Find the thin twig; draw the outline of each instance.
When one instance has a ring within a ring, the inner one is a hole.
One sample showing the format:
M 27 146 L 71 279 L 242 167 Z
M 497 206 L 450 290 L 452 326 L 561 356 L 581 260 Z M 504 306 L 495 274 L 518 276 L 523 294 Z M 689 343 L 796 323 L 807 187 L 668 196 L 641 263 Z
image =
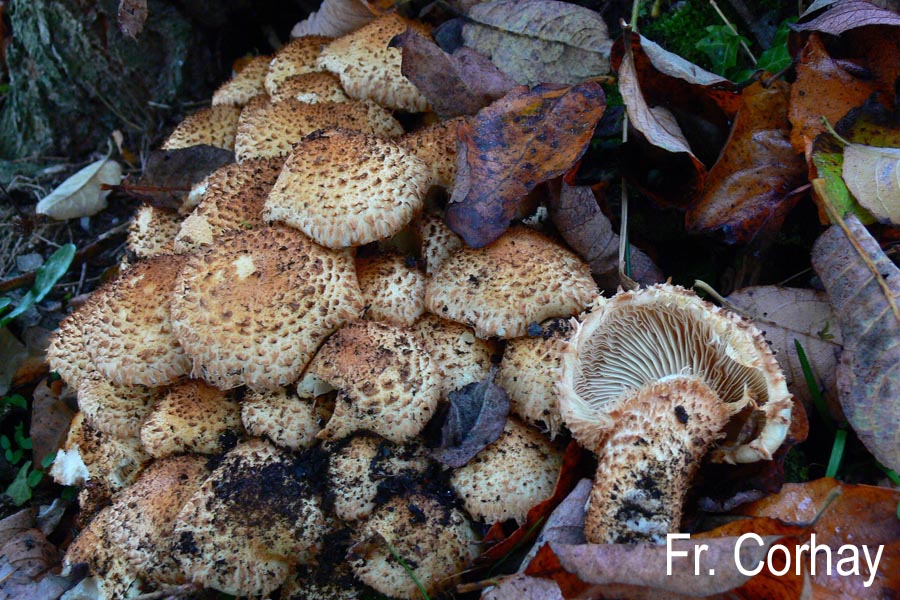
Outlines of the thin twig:
M 732 33 L 740 38 L 740 34 L 727 18 L 714 0 L 708 0 L 714 9 Z M 740 45 L 755 66 L 757 64 L 757 60 L 746 43 L 742 40 L 740 40 Z

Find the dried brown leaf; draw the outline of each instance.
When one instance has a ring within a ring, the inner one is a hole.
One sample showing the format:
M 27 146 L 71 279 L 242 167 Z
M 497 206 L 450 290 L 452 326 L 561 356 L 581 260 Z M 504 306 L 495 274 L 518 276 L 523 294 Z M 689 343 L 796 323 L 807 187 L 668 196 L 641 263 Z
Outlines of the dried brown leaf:
M 808 289 L 773 286 L 757 286 L 738 290 L 729 295 L 726 299 L 761 328 L 770 344 L 785 375 L 790 392 L 811 407 L 811 397 L 793 340 L 800 341 L 820 389 L 828 405 L 837 406 L 836 373 L 842 342 L 839 324 L 824 292 Z
M 854 216 L 846 216 L 847 234 L 839 226 L 833 226 L 819 237 L 812 249 L 812 265 L 824 284 L 833 309 L 840 323 L 844 347 L 837 373 L 837 382 L 841 404 L 850 424 L 869 451 L 888 468 L 900 471 L 900 429 L 896 425 L 900 420 L 900 310 L 897 305 L 900 294 L 900 271 L 887 257 L 873 238 Z
M 613 291 L 620 285 L 618 264 L 620 237 L 613 230 L 610 221 L 601 210 L 590 187 L 584 186 L 571 186 L 563 182 L 558 190 L 554 188 L 548 199 L 548 210 L 550 218 L 565 241 L 590 266 L 592 274 L 602 288 Z M 631 244 L 630 248 L 631 278 L 643 286 L 664 281 L 663 273 L 643 251 Z
M 142 32 L 145 22 L 148 16 L 147 0 L 120 0 L 118 11 L 118 19 L 119 27 L 122 33 L 134 39 Z
M 495 100 L 499 99 L 516 86 L 516 82 L 497 68 L 489 59 L 466 47 L 460 47 L 451 54 L 446 53 L 432 41 L 410 29 L 391 40 L 391 46 L 402 48 L 402 74 L 410 80 L 428 100 L 429 104 L 442 119 L 474 114 Z
M 736 116 L 730 135 L 722 154 L 709 173 L 702 196 L 686 213 L 686 224 L 689 230 L 696 232 L 720 232 L 726 242 L 746 244 L 761 234 L 770 236 L 780 230 L 783 220 L 800 196 L 791 193 L 806 181 L 806 166 L 801 156 L 796 153 L 789 140 L 790 123 L 787 115 L 789 86 L 783 82 L 777 82 L 765 88 L 759 82 L 745 88 L 742 95 L 742 105 Z
M 563 174 L 573 166 L 586 150 L 594 128 L 605 110 L 605 98 L 601 85 L 588 81 L 570 88 L 543 85 L 530 89 L 524 86 L 517 87 L 458 128 L 458 172 L 452 196 L 446 212 L 446 223 L 472 247 L 482 247 L 497 239 L 509 226 L 525 196 L 538 184 Z
M 892 223 L 900 226 L 900 148 L 887 148 L 851 143 L 844 148 L 842 175 L 847 186 L 857 201 L 882 223 Z
M 572 85 L 590 78 L 606 74 L 609 70 L 609 53 L 612 42 L 609 38 L 605 21 L 599 13 L 577 5 L 553 0 L 488 0 L 470 8 L 462 33 L 465 45 L 490 58 L 497 67 L 521 84 L 558 83 Z
M 50 570 L 58 565 L 60 557 L 58 549 L 48 541 L 39 529 L 27 529 L 7 540 L 0 548 L 0 600 L 55 600 L 75 584 L 74 578 L 65 578 L 50 574 Z
M 580 481 L 566 498 L 551 513 L 528 554 L 523 559 L 520 571 L 524 570 L 537 553 L 540 547 L 546 543 L 581 544 L 585 543 L 584 525 L 587 505 L 593 483 L 591 479 L 585 478 Z
M 563 596 L 557 583 L 550 579 L 545 579 L 520 575 L 513 575 L 500 580 L 496 586 L 486 591 L 482 596 L 482 600 L 563 600 Z
M 846 0 L 837 3 L 822 14 L 807 22 L 794 25 L 793 29 L 800 31 L 817 31 L 836 36 L 855 28 L 872 25 L 885 25 L 900 26 L 900 15 L 892 11 L 881 8 L 863 0 Z
M 316 11 L 312 11 L 306 19 L 295 24 L 291 32 L 291 38 L 316 35 L 331 37 L 339 37 L 360 28 L 377 17 L 377 13 L 370 9 L 367 4 L 359 0 L 324 0 Z
M 51 384 L 45 379 L 36 386 L 33 395 L 30 435 L 32 439 L 34 460 L 35 464 L 40 464 L 45 457 L 57 451 L 65 441 L 70 424 L 75 412 L 69 407 L 61 396 L 62 383 L 59 379 Z

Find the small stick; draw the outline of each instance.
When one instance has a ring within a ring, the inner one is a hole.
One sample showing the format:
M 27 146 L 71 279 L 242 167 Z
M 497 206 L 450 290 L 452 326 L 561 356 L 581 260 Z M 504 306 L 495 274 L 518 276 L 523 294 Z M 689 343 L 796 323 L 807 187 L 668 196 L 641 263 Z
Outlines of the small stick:
M 716 0 L 709 0 L 711 5 L 732 33 L 737 36 L 741 36 L 736 29 L 730 22 L 721 10 L 715 1 Z M 741 39 L 740 44 L 742 48 L 749 57 L 754 66 L 757 64 L 757 60 L 745 42 Z

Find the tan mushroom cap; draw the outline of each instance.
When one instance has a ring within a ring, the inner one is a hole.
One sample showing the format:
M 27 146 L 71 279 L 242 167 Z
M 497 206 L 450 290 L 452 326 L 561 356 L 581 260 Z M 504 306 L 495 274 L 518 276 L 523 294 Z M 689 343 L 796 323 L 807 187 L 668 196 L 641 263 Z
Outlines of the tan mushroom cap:
M 431 313 L 474 327 L 479 337 L 495 336 L 508 339 L 525 335 L 529 325 L 554 317 L 572 316 L 584 310 L 598 295 L 598 289 L 591 276 L 589 267 L 573 253 L 545 236 L 519 225 L 512 228 L 494 242 L 481 249 L 463 248 L 446 259 L 428 282 L 426 289 L 426 307 Z
M 432 416 L 440 395 L 441 381 L 437 366 L 414 331 L 385 324 L 367 321 L 358 321 L 348 325 L 329 338 L 308 367 L 308 372 L 340 390 L 333 415 L 317 438 L 329 440 L 337 440 L 359 430 L 368 430 L 397 443 L 403 443 L 418 435 Z
M 250 59 L 239 72 L 234 75 L 230 80 L 222 84 L 214 93 L 212 97 L 212 106 L 220 105 L 243 106 L 252 98 L 260 94 L 266 93 L 264 83 L 272 58 L 268 56 L 257 56 Z
M 186 217 L 174 237 L 174 248 L 177 253 L 189 252 L 202 246 L 214 243 L 224 232 L 263 226 L 262 213 L 265 201 L 280 172 L 283 162 L 280 158 L 252 160 L 228 165 L 218 170 L 204 180 L 202 196 L 193 212 Z
M 279 49 L 270 63 L 265 79 L 265 89 L 270 96 L 275 96 L 284 81 L 293 76 L 321 71 L 316 65 L 316 60 L 320 54 L 323 47 L 330 42 L 332 38 L 321 36 L 304 36 L 292 40 Z
M 249 435 L 268 438 L 275 444 L 295 451 L 311 447 L 316 441 L 316 435 L 321 429 L 320 416 L 315 399 L 299 397 L 292 392 L 283 388 L 278 390 L 259 392 L 248 391 L 241 403 L 241 420 Z
M 155 458 L 161 458 L 175 454 L 187 452 L 203 454 L 216 454 L 222 452 L 235 442 L 242 432 L 240 405 L 229 394 L 198 380 L 188 380 L 174 385 L 152 409 L 140 429 L 140 439 L 146 451 Z
M 139 259 L 147 258 L 161 254 L 173 254 L 173 241 L 181 225 L 181 220 L 177 212 L 158 208 L 144 203 L 136 211 L 130 223 L 126 245 L 126 249 L 134 254 Z
M 401 73 L 402 51 L 397 48 L 387 46 L 394 36 L 403 33 L 410 26 L 427 34 L 424 26 L 408 20 L 396 14 L 388 14 L 378 18 L 354 32 L 334 40 L 325 47 L 317 61 L 317 65 L 340 76 L 342 85 L 350 97 L 360 99 L 370 99 L 385 107 L 412 112 L 424 112 L 427 108 L 427 100 L 412 83 Z
M 97 370 L 118 385 L 143 385 L 152 387 L 168 385 L 189 372 L 190 361 L 174 335 L 169 305 L 176 277 L 184 261 L 182 257 L 174 255 L 161 255 L 143 260 L 94 293 L 89 311 L 82 322 L 84 344 Z
M 252 189 L 258 179 L 264 181 L 272 177 L 276 177 L 284 162 L 284 157 L 272 157 L 273 158 L 247 160 L 241 163 L 231 163 L 218 168 L 192 187 L 187 197 L 178 210 L 183 215 L 187 215 L 195 209 L 207 195 L 216 195 L 231 198 L 238 198 L 243 189 Z
M 441 216 L 433 214 L 424 214 L 421 219 L 419 225 L 419 233 L 422 239 L 422 245 L 421 252 L 425 262 L 426 273 L 434 274 L 448 257 L 465 245 L 464 241 L 446 225 L 445 221 Z
M 134 481 L 140 468 L 151 459 L 143 450 L 137 438 L 119 439 L 95 430 L 86 423 L 83 415 L 80 411 L 73 417 L 66 440 L 62 448 L 58 451 L 50 472 L 51 477 L 60 485 L 80 485 L 89 480 L 93 480 L 111 490 L 117 490 L 128 486 Z
M 555 437 L 559 431 L 561 424 L 557 398 L 557 380 L 562 357 L 561 342 L 567 340 L 575 330 L 568 319 L 556 318 L 543 323 L 537 335 L 517 338 L 508 341 L 500 365 L 497 382 L 509 395 L 511 411 L 528 423 L 549 432 L 551 439 Z
M 117 495 L 112 505 L 104 509 L 103 518 L 110 524 L 102 543 L 110 545 L 114 551 L 122 554 L 131 567 L 144 579 L 158 583 L 179 584 L 186 582 L 185 576 L 171 556 L 174 520 L 188 500 L 199 488 L 209 474 L 206 465 L 208 457 L 194 455 L 183 455 L 155 461 L 147 467 L 133 484 Z
M 761 424 L 747 438 L 725 443 L 712 453 L 714 461 L 747 462 L 770 458 L 786 436 L 791 420 L 792 401 L 782 374 L 762 334 L 754 326 L 737 315 L 711 305 L 685 289 L 669 285 L 658 285 L 635 292 L 622 292 L 592 308 L 564 350 L 560 381 L 560 412 L 567 426 L 582 444 L 598 453 L 598 471 L 587 512 L 586 535 L 590 542 L 664 540 L 666 533 L 678 528 L 685 494 L 703 457 L 729 430 L 738 432 L 747 421 Z
M 475 456 L 469 463 L 453 472 L 451 483 L 469 514 L 488 523 L 501 522 L 512 518 L 519 524 L 524 523 L 528 510 L 553 495 L 562 464 L 562 453 L 539 432 L 510 416 L 498 439 Z
M 457 162 L 457 138 L 456 131 L 458 126 L 466 121 L 467 117 L 458 117 L 453 119 L 438 122 L 406 134 L 398 138 L 397 142 L 412 152 L 426 163 L 431 170 L 432 176 L 431 184 L 445 188 L 451 193 L 456 178 Z
M 378 508 L 359 530 L 360 544 L 351 549 L 350 565 L 357 577 L 367 585 L 390 597 L 412 600 L 421 597 L 416 583 L 388 548 L 388 543 L 410 568 L 430 597 L 453 584 L 454 576 L 466 569 L 477 554 L 477 538 L 468 519 L 459 511 L 442 505 L 433 497 L 415 494 L 407 497 L 397 497 Z
M 186 504 L 175 521 L 173 554 L 191 581 L 237 596 L 263 596 L 271 593 L 284 582 L 294 565 L 306 563 L 318 553 L 328 527 L 319 499 L 313 492 L 309 482 L 297 475 L 295 458 L 259 438 L 241 444 L 226 454 L 219 465 Z
M 277 103 L 292 98 L 302 102 L 314 104 L 315 103 L 330 102 L 337 103 L 351 100 L 344 92 L 339 79 L 334 74 L 323 72 L 294 75 L 284 80 L 276 92 L 271 95 L 271 103 Z
M 492 357 L 497 351 L 495 344 L 475 336 L 472 329 L 464 325 L 443 319 L 431 314 L 424 314 L 416 323 L 413 328 L 420 336 L 427 350 L 438 365 L 442 378 L 442 395 L 445 399 L 448 394 L 469 384 L 483 380 L 488 376 L 492 363 Z
M 125 557 L 121 550 L 108 542 L 108 534 L 113 527 L 107 511 L 101 511 L 78 535 L 68 547 L 62 561 L 64 574 L 69 574 L 74 565 L 84 563 L 88 564 L 90 575 L 78 585 L 85 590 L 85 598 L 131 598 L 144 591 L 145 583 L 139 576 L 136 569 Z
M 138 437 L 140 433 L 141 425 L 151 410 L 154 404 L 165 393 L 165 389 L 142 386 L 120 386 L 116 385 L 97 371 L 94 371 L 80 383 L 77 392 L 78 405 L 87 423 L 95 429 L 105 434 L 124 439 Z
M 399 232 L 421 211 L 427 190 L 428 172 L 423 162 L 395 144 L 375 137 L 343 130 L 331 130 L 308 137 L 297 146 L 287 160 L 265 204 L 264 220 L 284 223 L 299 229 L 318 243 L 327 247 L 336 248 L 362 245 L 386 238 Z
M 202 109 L 186 117 L 176 128 L 162 145 L 162 150 L 172 150 L 201 144 L 205 144 L 228 150 L 235 150 L 235 137 L 241 112 L 239 107 L 221 105 Z
M 381 254 L 368 257 L 356 259 L 357 276 L 366 307 L 364 318 L 373 321 L 380 321 L 400 326 L 411 326 L 421 316 L 425 309 L 424 301 L 425 281 L 424 275 L 404 257 L 396 254 Z
M 245 385 L 254 390 L 277 389 L 296 381 L 324 339 L 348 321 L 358 318 L 363 308 L 352 257 L 346 252 L 332 251 L 315 244 L 298 231 L 285 227 L 266 227 L 224 234 L 218 243 L 190 257 L 178 277 L 172 307 L 174 330 L 193 362 L 192 377 L 203 379 L 223 390 Z
M 245 108 L 238 123 L 235 141 L 236 159 L 241 162 L 250 159 L 289 155 L 294 146 L 306 136 L 318 130 L 338 127 L 387 138 L 402 134 L 402 127 L 387 110 L 370 101 L 322 102 L 311 104 L 292 98 L 275 103 L 265 103 L 258 106 Z
M 47 361 L 51 371 L 58 373 L 64 382 L 71 388 L 76 390 L 83 380 L 96 370 L 85 346 L 82 331 L 83 320 L 91 310 L 90 306 L 91 302 L 87 302 L 76 309 L 60 321 L 58 328 L 52 334 L 46 351 Z
M 364 586 L 355 579 L 349 566 L 346 562 L 341 562 L 329 572 L 323 573 L 321 567 L 313 569 L 301 567 L 287 579 L 281 589 L 279 600 L 359 600 L 366 597 Z
M 341 519 L 347 521 L 356 521 L 367 518 L 375 509 L 380 483 L 391 477 L 406 477 L 413 481 L 418 480 L 428 467 L 428 462 L 422 447 L 414 442 L 401 447 L 372 434 L 361 434 L 355 436 L 337 450 L 331 454 L 328 471 L 329 484 L 334 503 L 335 514 Z

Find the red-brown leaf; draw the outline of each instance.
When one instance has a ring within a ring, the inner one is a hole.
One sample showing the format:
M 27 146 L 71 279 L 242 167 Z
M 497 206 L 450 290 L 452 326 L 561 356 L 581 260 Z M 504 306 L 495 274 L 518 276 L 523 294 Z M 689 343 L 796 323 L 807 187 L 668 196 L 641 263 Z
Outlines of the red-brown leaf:
M 800 31 L 816 31 L 836 36 L 852 29 L 870 25 L 887 25 L 900 26 L 900 15 L 892 11 L 881 8 L 863 0 L 845 0 L 835 4 L 823 13 L 807 22 L 794 25 L 793 29 Z
M 571 168 L 586 150 L 594 129 L 605 108 L 605 97 L 601 86 L 593 81 L 567 88 L 545 85 L 532 88 L 519 87 L 481 111 L 470 122 L 460 125 L 458 132 L 458 171 L 453 193 L 446 215 L 447 224 L 472 247 L 483 247 L 496 239 L 509 227 L 526 195 L 540 183 L 561 175 Z

